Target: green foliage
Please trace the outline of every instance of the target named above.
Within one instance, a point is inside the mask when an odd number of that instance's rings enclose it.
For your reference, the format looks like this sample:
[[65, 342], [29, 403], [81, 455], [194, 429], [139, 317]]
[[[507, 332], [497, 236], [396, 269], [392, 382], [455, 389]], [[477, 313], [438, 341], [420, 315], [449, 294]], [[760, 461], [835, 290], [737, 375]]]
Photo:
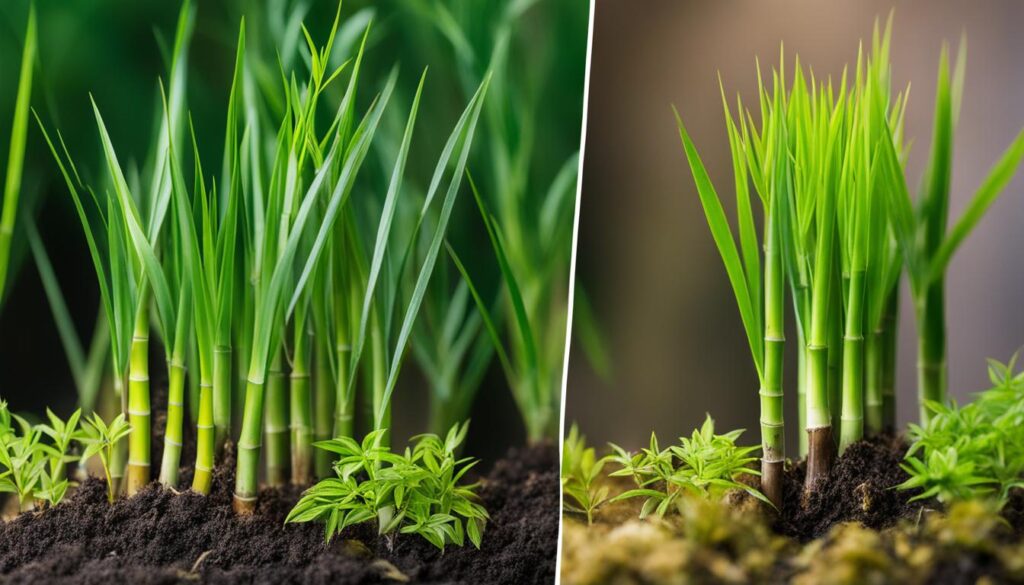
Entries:
[[11, 256], [11, 248], [22, 185], [22, 179], [28, 124], [33, 73], [36, 60], [37, 38], [36, 13], [34, 2], [30, 7], [20, 71], [17, 92], [3, 193], [2, 211], [0, 211], [0, 307], [3, 304]]
[[760, 447], [740, 447], [735, 443], [744, 430], [734, 430], [724, 434], [714, 434], [714, 420], [708, 415], [701, 428], [694, 431], [690, 438], [682, 437], [679, 444], [660, 450], [656, 435], [652, 433], [649, 447], [634, 454], [612, 444], [615, 454], [611, 459], [622, 467], [609, 475], [632, 477], [638, 488], [617, 495], [612, 502], [637, 497], [646, 497], [640, 515], [641, 519], [653, 514], [663, 518], [685, 493], [706, 498], [716, 498], [733, 489], [741, 490], [760, 500], [770, 504], [762, 492], [739, 480], [744, 476], [759, 476], [760, 472], [750, 467], [758, 458], [751, 455]]
[[76, 438], [84, 447], [82, 458], [87, 459], [95, 455], [99, 456], [105, 475], [108, 486], [108, 499], [112, 502], [114, 498], [114, 486], [111, 480], [111, 470], [110, 463], [116, 445], [130, 433], [131, 428], [123, 413], [118, 415], [107, 425], [99, 414], [95, 413], [86, 420]]
[[597, 484], [609, 457], [597, 458], [594, 448], [586, 446], [586, 437], [579, 433], [577, 425], [573, 424], [568, 435], [563, 442], [562, 453], [561, 480], [564, 494], [573, 499], [575, 504], [565, 503], [564, 508], [569, 511], [586, 515], [588, 524], [592, 524], [595, 511], [608, 500], [609, 486]]
[[922, 489], [921, 493], [914, 496], [912, 500], [935, 498], [947, 504], [957, 501], [993, 497], [1000, 505], [1005, 503], [1012, 489], [1024, 486], [1024, 373], [1013, 373], [1017, 355], [1005, 364], [990, 359], [989, 372], [992, 388], [980, 393], [973, 402], [960, 407], [954, 401], [946, 405], [935, 402], [925, 403], [931, 414], [927, 424], [910, 424], [911, 446], [902, 467], [911, 477], [900, 485], [899, 489]]
[[[64, 472], [64, 465], [78, 459], [68, 453], [75, 435], [81, 411], [74, 412], [66, 423], [48, 409], [47, 414], [50, 424], [32, 425], [23, 418], [10, 412], [6, 403], [0, 400], [0, 492], [16, 493], [22, 506], [36, 499], [55, 505], [62, 500], [69, 484]], [[51, 442], [43, 441], [47, 436]]]
[[443, 439], [433, 434], [416, 436], [414, 446], [402, 454], [394, 453], [381, 443], [387, 429], [379, 429], [368, 434], [361, 443], [347, 437], [318, 442], [314, 445], [337, 455], [338, 459], [334, 465], [336, 476], [322, 480], [306, 492], [287, 517], [286, 522], [321, 521], [325, 523], [325, 538], [328, 542], [347, 527], [376, 519], [379, 533], [386, 535], [395, 533], [418, 534], [442, 551], [447, 544], [463, 545], [467, 536], [474, 546], [479, 548], [488, 513], [476, 500], [477, 484], [459, 485], [459, 481], [476, 462], [471, 458], [457, 458], [456, 451], [465, 438], [468, 428], [468, 423], [454, 426]]

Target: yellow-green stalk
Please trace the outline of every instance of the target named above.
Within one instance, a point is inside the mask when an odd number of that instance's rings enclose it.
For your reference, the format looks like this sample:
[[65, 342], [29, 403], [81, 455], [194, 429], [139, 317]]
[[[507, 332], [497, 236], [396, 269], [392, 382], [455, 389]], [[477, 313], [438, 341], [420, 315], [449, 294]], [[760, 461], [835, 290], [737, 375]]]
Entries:
[[288, 374], [285, 370], [283, 348], [276, 352], [270, 364], [265, 387], [266, 394], [265, 411], [266, 477], [267, 483], [272, 486], [280, 486], [287, 483], [289, 474], [289, 419]]
[[184, 357], [186, 344], [191, 342], [191, 336], [187, 334], [191, 324], [189, 306], [191, 300], [187, 277], [183, 282], [183, 290], [179, 297], [179, 302], [177, 314], [178, 320], [174, 337], [174, 346], [168, 366], [168, 394], [166, 428], [164, 438], [164, 447], [159, 478], [160, 483], [167, 487], [177, 487], [183, 438], [185, 385], [186, 371]]
[[131, 344], [128, 377], [128, 419], [130, 426], [126, 490], [129, 496], [134, 495], [150, 482], [150, 446], [151, 440], [150, 413], [149, 360], [149, 306], [146, 300], [147, 294], [143, 294], [143, 300], [139, 304], [136, 314], [134, 332]]
[[312, 400], [310, 382], [310, 376], [312, 352], [310, 351], [311, 333], [306, 325], [306, 308], [300, 305], [295, 314], [295, 329], [290, 382], [291, 471], [291, 482], [296, 485], [307, 485], [313, 480], [313, 441]]

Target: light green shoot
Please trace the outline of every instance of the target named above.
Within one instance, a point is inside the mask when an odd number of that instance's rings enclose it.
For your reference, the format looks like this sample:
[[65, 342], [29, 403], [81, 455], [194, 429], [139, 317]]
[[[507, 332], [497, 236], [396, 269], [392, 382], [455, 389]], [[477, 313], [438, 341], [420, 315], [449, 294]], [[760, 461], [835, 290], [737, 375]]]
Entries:
[[82, 459], [88, 459], [93, 456], [99, 456], [104, 472], [108, 488], [108, 501], [113, 502], [116, 494], [111, 472], [111, 463], [113, 459], [115, 450], [119, 442], [129, 435], [131, 428], [123, 413], [116, 416], [108, 425], [96, 412], [85, 420], [81, 430], [76, 438], [84, 448]]

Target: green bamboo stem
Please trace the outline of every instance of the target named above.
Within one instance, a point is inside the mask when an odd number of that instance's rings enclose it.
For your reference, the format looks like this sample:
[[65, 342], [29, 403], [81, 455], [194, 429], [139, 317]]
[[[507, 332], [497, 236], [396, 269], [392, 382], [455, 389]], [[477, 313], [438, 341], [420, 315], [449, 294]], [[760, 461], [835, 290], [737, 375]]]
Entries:
[[[319, 441], [329, 440], [333, 435], [333, 421], [335, 410], [335, 393], [328, 353], [330, 349], [326, 342], [319, 340], [314, 346], [314, 440]], [[314, 454], [314, 471], [316, 478], [320, 479], [331, 476], [332, 471], [332, 453], [322, 449], [315, 449]], [[343, 375], [347, 368], [340, 360], [337, 365], [339, 372], [339, 378], [348, 379]]]
[[898, 294], [898, 289], [894, 289], [888, 300], [883, 318], [881, 391], [883, 399], [883, 430], [894, 431], [896, 427], [896, 379], [898, 316], [899, 299]]
[[[843, 299], [844, 291], [848, 290], [848, 279], [844, 277], [842, 286], [832, 286], [833, 292], [829, 307], [828, 378], [828, 403], [831, 416], [832, 434], [834, 441], [841, 436], [843, 345], [844, 330], [843, 325]], [[837, 256], [834, 271], [839, 272], [839, 260]]]
[[863, 332], [864, 315], [865, 273], [862, 269], [851, 273], [846, 310], [845, 331], [843, 339], [842, 381], [842, 399], [839, 453], [841, 454], [850, 445], [863, 437], [864, 427], [864, 361], [865, 343]]
[[821, 226], [815, 254], [816, 262], [810, 309], [810, 332], [807, 342], [808, 373], [807, 412], [808, 451], [805, 490], [810, 491], [828, 474], [834, 457], [835, 445], [832, 434], [831, 413], [829, 403], [828, 368], [831, 318], [830, 303], [833, 297], [833, 276], [834, 260], [832, 251], [835, 238], [834, 196], [826, 196], [821, 215]]
[[335, 380], [336, 386], [336, 392], [333, 433], [335, 437], [353, 437], [356, 396], [354, 388], [350, 391], [347, 378], [352, 374], [342, 374], [347, 368], [343, 369], [341, 364], [347, 364], [352, 349], [343, 335], [339, 332], [335, 349], [337, 362], [339, 366], [339, 377]]
[[197, 428], [196, 461], [192, 489], [201, 494], [209, 494], [212, 483], [212, 476], [216, 446], [215, 441], [214, 406], [214, 401], [212, 384], [204, 378], [200, 383], [200, 395]]
[[884, 428], [884, 399], [882, 393], [882, 387], [884, 336], [885, 332], [880, 327], [868, 334], [865, 344], [864, 378], [865, 410], [864, 426], [866, 435], [876, 435], [882, 432]]
[[[110, 473], [108, 479], [108, 485], [110, 488], [110, 493], [115, 494], [119, 493], [124, 484], [123, 480], [127, 464], [128, 456], [128, 446], [127, 442], [122, 440], [117, 442], [112, 450], [110, 458]], [[128, 409], [127, 393], [122, 375], [113, 375], [114, 395], [120, 403], [119, 408], [120, 412], [126, 413]]]
[[[385, 362], [385, 351], [383, 337], [378, 327], [374, 327], [371, 333], [371, 375], [373, 392], [372, 393], [372, 410], [375, 420], [375, 430], [390, 429], [391, 419], [391, 403], [384, 404], [384, 390], [386, 385], [387, 369]], [[390, 432], [386, 432], [381, 435], [380, 444], [383, 448], [390, 446]]]
[[134, 495], [150, 482], [150, 445], [151, 441], [150, 424], [150, 396], [148, 362], [149, 340], [149, 324], [147, 295], [144, 295], [136, 313], [134, 331], [130, 349], [128, 395], [128, 417], [131, 427], [129, 442], [126, 489], [129, 496]]
[[240, 514], [251, 514], [255, 511], [258, 489], [259, 461], [262, 444], [262, 421], [263, 415], [265, 382], [250, 375], [247, 379], [240, 435], [237, 446], [237, 463], [235, 488], [233, 498], [233, 509]]
[[200, 406], [200, 377], [196, 374], [200, 369], [199, 362], [200, 364], [199, 351], [197, 342], [195, 338], [190, 341], [187, 353], [187, 369], [194, 373], [186, 378], [188, 390], [188, 413], [191, 426], [198, 424], [198, 414]]
[[[798, 346], [797, 355], [797, 382], [798, 404], [798, 423], [800, 429], [807, 429], [807, 398], [808, 376], [808, 358], [807, 345], [803, 335], [798, 328], [797, 335], [797, 342]], [[806, 457], [808, 453], [808, 437], [806, 433], [799, 433], [798, 446], [798, 453], [800, 457]]]
[[[794, 309], [794, 313], [798, 316], [796, 329], [797, 359], [797, 377], [798, 423], [800, 429], [807, 429], [807, 399], [808, 375], [807, 339], [805, 333], [805, 327], [810, 323], [809, 306], [809, 287], [800, 283], [798, 278], [794, 278], [791, 286]], [[799, 457], [806, 457], [808, 453], [808, 438], [806, 433], [798, 433], [799, 437], [798, 441]]]
[[184, 405], [184, 393], [186, 369], [180, 357], [172, 359], [168, 366], [169, 385], [168, 392], [167, 423], [164, 439], [164, 446], [159, 479], [160, 483], [167, 487], [175, 487], [178, 482], [178, 474], [183, 441]]
[[310, 333], [306, 328], [299, 325], [304, 319], [297, 314], [294, 341], [294, 348], [290, 381], [291, 478], [292, 483], [296, 485], [306, 485], [311, 483], [313, 475], [313, 439], [312, 402], [310, 383], [310, 375], [312, 354], [309, 350]]
[[289, 408], [288, 381], [284, 366], [283, 348], [274, 353], [269, 369], [266, 382], [266, 409], [265, 418], [267, 483], [272, 486], [281, 486], [287, 483], [289, 475]]
[[232, 348], [227, 345], [217, 345], [213, 352], [213, 418], [215, 430], [215, 449], [217, 453], [221, 452], [224, 445], [231, 435], [232, 421], [232, 395], [233, 391], [232, 364]]
[[925, 401], [946, 402], [946, 353], [944, 305], [944, 281], [940, 277], [930, 285], [919, 302], [918, 309], [919, 336], [918, 341], [918, 383], [920, 414], [921, 424], [927, 423], [931, 414], [925, 406]]
[[777, 509], [782, 509], [783, 487], [782, 483], [785, 455], [783, 403], [783, 364], [785, 337], [784, 330], [784, 283], [785, 279], [779, 233], [780, 227], [773, 216], [778, 208], [777, 201], [766, 222], [764, 285], [765, 297], [764, 372], [760, 390], [760, 420], [762, 443], [762, 470], [761, 483], [763, 492]]

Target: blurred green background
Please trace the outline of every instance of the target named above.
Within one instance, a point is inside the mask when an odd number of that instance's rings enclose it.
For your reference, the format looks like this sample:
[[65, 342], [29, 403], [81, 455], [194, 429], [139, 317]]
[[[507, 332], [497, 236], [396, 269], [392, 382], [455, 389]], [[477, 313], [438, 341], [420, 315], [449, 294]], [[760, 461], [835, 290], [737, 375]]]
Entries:
[[[912, 84], [906, 129], [913, 143], [908, 171], [915, 185], [927, 157], [939, 52], [943, 39], [955, 44], [964, 32], [968, 40], [966, 88], [955, 145], [950, 218], [956, 218], [995, 160], [1024, 124], [1024, 36], [1020, 35], [1024, 4], [1010, 0], [973, 3], [945, 0], [822, 2], [803, 0], [710, 2], [654, 0], [638, 5], [627, 0], [597, 0], [580, 218], [577, 281], [586, 290], [606, 337], [613, 372], [608, 380], [598, 376], [583, 355], [578, 335], [572, 345], [566, 405], [566, 422], [577, 421], [592, 444], [612, 441], [633, 449], [644, 444], [653, 429], [665, 442], [692, 431], [709, 411], [723, 428], [747, 428], [746, 443], [757, 444], [758, 384], [734, 299], [704, 217], [669, 106], [676, 104], [731, 215], [732, 171], [717, 76], [720, 71], [727, 96], [740, 93], [748, 105], [756, 100], [756, 57], [765, 70], [778, 64], [780, 41], [820, 78], [840, 75], [845, 64], [854, 65], [859, 40], [870, 38], [872, 23], [896, 9], [892, 52], [894, 88]], [[985, 357], [1007, 360], [1024, 342], [1024, 261], [1024, 177], [1018, 175], [953, 259], [946, 279], [950, 395], [961, 401], [988, 385]], [[904, 423], [916, 416], [915, 339], [913, 317], [904, 283], [898, 359], [898, 418]], [[786, 372], [788, 449], [795, 451], [795, 356], [790, 349]]]
[[[413, 152], [436, 153], [489, 63], [489, 57], [507, 16], [514, 15], [514, 24], [508, 31], [508, 80], [529, 103], [535, 143], [528, 165], [530, 189], [543, 190], [579, 145], [589, 8], [587, 0], [396, 1], [345, 1], [342, 11], [342, 23], [351, 23], [350, 43], [372, 19], [367, 79], [383, 82], [394, 63], [401, 64], [397, 111], [405, 111], [424, 67], [429, 70]], [[39, 54], [32, 104], [47, 125], [61, 129], [70, 151], [88, 176], [102, 173], [98, 137], [88, 98], [91, 92], [100, 107], [121, 160], [142, 160], [154, 131], [153, 120], [159, 106], [158, 78], [166, 75], [166, 47], [172, 40], [180, 3], [152, 0], [38, 0]], [[325, 39], [338, 5], [333, 0], [233, 0], [217, 1], [195, 1], [198, 11], [189, 64], [188, 101], [202, 148], [220, 148], [240, 17], [245, 16], [250, 45], [265, 51], [282, 39], [303, 42], [289, 16], [299, 13], [315, 39]], [[65, 414], [72, 408], [76, 397], [49, 308], [23, 237], [15, 236], [15, 267], [0, 320], [0, 393], [14, 410], [41, 413], [46, 404]], [[32, 208], [79, 331], [86, 341], [95, 321], [99, 295], [85, 240], [65, 187], [34, 121], [30, 124], [22, 200]], [[501, 370], [493, 366], [478, 393], [468, 450], [478, 456], [493, 457], [525, 439], [520, 421]], [[26, 0], [0, 2], [0, 151], [6, 156], [28, 5]], [[496, 290], [498, 275], [482, 223], [467, 191], [461, 196], [448, 236], [487, 290]], [[398, 441], [423, 430], [426, 417], [426, 388], [410, 358], [396, 397], [395, 424]], [[423, 184], [437, 159], [433, 155], [409, 161], [411, 173]], [[468, 168], [473, 172], [488, 165], [486, 149], [477, 146]], [[493, 177], [482, 169], [477, 178], [486, 197]], [[201, 152], [205, 160], [220, 161], [220, 151]], [[360, 97], [368, 102], [380, 87], [373, 85]], [[492, 92], [492, 99], [508, 99], [514, 92]], [[511, 125], [505, 130], [515, 137], [525, 129]], [[495, 139], [483, 133], [481, 141]]]

